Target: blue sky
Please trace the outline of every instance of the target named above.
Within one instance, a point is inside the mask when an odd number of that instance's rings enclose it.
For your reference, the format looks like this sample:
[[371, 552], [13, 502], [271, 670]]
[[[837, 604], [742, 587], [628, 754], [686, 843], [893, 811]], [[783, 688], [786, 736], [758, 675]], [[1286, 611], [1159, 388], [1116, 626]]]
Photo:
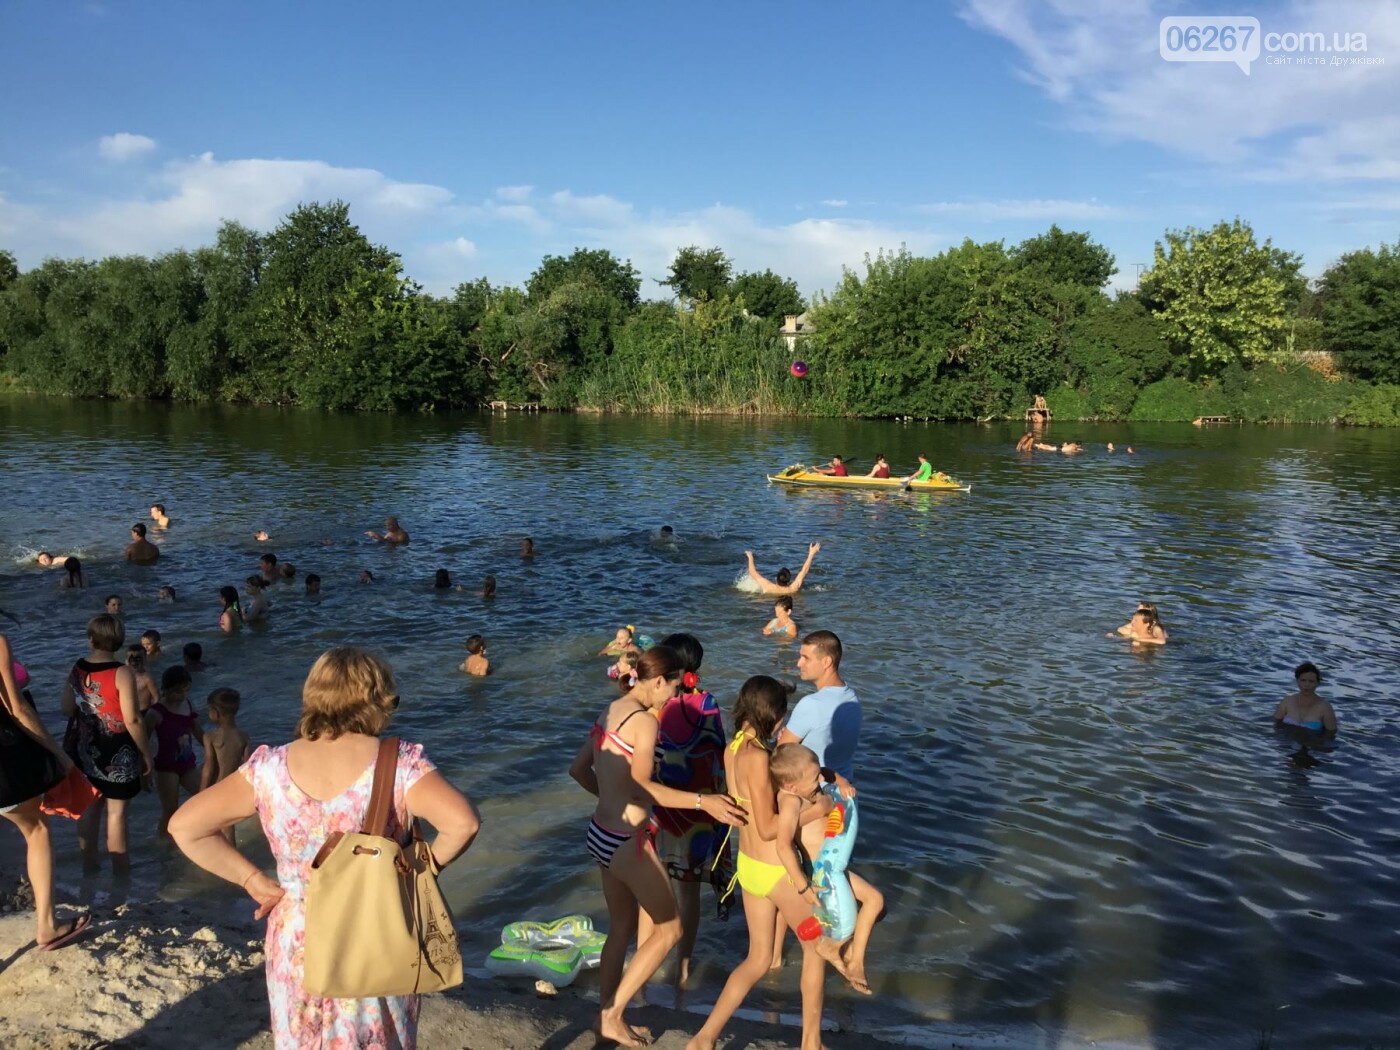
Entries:
[[[1281, 247], [1302, 253], [1313, 276], [1347, 250], [1400, 240], [1400, 2], [1157, 4], [1140, 0], [963, 0], [953, 3], [620, 3], [422, 4], [0, 0], [0, 60], [10, 92], [0, 123], [0, 241], [27, 269], [45, 258], [157, 252], [209, 243], [222, 218], [267, 230], [300, 201], [344, 198], [367, 235], [402, 255], [407, 273], [438, 293], [483, 275], [498, 283], [522, 283], [544, 255], [603, 246], [657, 279], [681, 245], [721, 246], [741, 269], [773, 268], [812, 293], [881, 248], [931, 253], [965, 239], [1018, 241], [1050, 227], [1085, 230], [1115, 253], [1126, 288], [1165, 229], [1242, 217]], [[1264, 32], [1365, 33], [1369, 66], [1253, 62], [1248, 76], [1232, 64], [1166, 63], [1157, 51], [1160, 19], [1224, 9], [1257, 17]]]

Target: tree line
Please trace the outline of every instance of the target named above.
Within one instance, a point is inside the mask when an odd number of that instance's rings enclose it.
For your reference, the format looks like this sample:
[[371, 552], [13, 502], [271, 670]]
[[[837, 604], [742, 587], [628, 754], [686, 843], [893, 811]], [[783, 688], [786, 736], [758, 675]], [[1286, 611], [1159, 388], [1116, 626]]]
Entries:
[[[115, 256], [98, 261], [51, 259], [24, 273], [0, 250], [0, 366], [12, 387], [77, 396], [290, 404], [337, 409], [410, 410], [469, 407], [493, 400], [597, 411], [745, 412], [969, 419], [1020, 415], [1035, 394], [1045, 394], [1057, 418], [1186, 419], [1205, 414], [1260, 420], [1400, 425], [1400, 244], [1348, 253], [1312, 285], [1301, 274], [1302, 258], [1258, 239], [1242, 220], [1167, 232], [1133, 292], [1106, 293], [1115, 258], [1086, 234], [1052, 228], [1017, 245], [967, 241], [930, 258], [897, 251], [866, 258], [861, 273], [848, 268], [832, 292], [807, 305], [794, 282], [770, 271], [737, 273], [721, 248], [682, 247], [660, 285], [667, 299], [644, 299], [639, 271], [603, 249], [546, 257], [521, 288], [465, 281], [448, 297], [430, 295], [405, 275], [399, 257], [361, 234], [343, 202], [302, 205], [266, 235], [226, 222], [211, 246], [157, 256]], [[778, 332], [784, 317], [807, 310], [810, 330], [792, 350]], [[794, 356], [810, 364], [805, 379], [789, 374]]]

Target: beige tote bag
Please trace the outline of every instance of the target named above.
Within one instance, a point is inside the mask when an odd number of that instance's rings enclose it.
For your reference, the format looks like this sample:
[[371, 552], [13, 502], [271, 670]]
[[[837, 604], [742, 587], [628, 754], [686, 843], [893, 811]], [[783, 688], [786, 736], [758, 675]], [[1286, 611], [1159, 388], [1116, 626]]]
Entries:
[[409, 843], [404, 846], [385, 836], [393, 795], [398, 753], [398, 738], [383, 739], [377, 758], [368, 812], [360, 833], [332, 834], [314, 860], [307, 892], [303, 987], [311, 994], [329, 998], [375, 998], [445, 990], [463, 982], [462, 962], [453, 917], [437, 885], [438, 868], [414, 818]]

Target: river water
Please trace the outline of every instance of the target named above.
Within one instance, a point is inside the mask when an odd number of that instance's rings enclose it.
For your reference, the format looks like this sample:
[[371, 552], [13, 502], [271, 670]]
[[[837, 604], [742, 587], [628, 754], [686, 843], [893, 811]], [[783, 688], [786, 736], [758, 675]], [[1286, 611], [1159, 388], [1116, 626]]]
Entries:
[[[506, 920], [606, 910], [581, 840], [591, 801], [566, 777], [567, 764], [612, 688], [596, 651], [626, 622], [651, 635], [689, 629], [706, 644], [703, 680], [729, 708], [739, 682], [752, 673], [794, 673], [795, 650], [760, 637], [769, 604], [734, 585], [748, 548], [766, 572], [799, 564], [811, 539], [824, 545], [794, 613], [802, 629], [833, 629], [846, 644], [845, 677], [863, 698], [866, 721], [856, 765], [863, 806], [856, 866], [884, 889], [892, 918], [876, 930], [869, 966], [879, 999], [860, 1002], [832, 981], [828, 1012], [842, 1024], [921, 1044], [1072, 1046], [1249, 1047], [1266, 1030], [1281, 1048], [1391, 1045], [1400, 1011], [1400, 812], [1395, 699], [1400, 431], [1058, 424], [1052, 436], [1088, 442], [1082, 457], [1012, 452], [1019, 429], [893, 422], [458, 415], [393, 417], [0, 399], [5, 563], [0, 569], [0, 604], [24, 620], [5, 629], [30, 668], [47, 722], [58, 729], [57, 690], [107, 592], [123, 594], [130, 637], [155, 626], [170, 650], [197, 639], [214, 665], [197, 689], [228, 683], [243, 691], [241, 722], [260, 743], [289, 739], [309, 662], [329, 644], [361, 642], [391, 657], [404, 699], [397, 725], [482, 805], [486, 823], [477, 846], [444, 877], [475, 956]], [[843, 452], [863, 471], [877, 451], [907, 469], [918, 451], [973, 486], [968, 495], [789, 491], [765, 483], [764, 474]], [[270, 624], [227, 639], [216, 630], [219, 585], [241, 584], [265, 549], [324, 579], [319, 602], [295, 587], [276, 587]], [[1335, 744], [1297, 761], [1298, 743], [1274, 731], [1269, 716], [1304, 658], [1319, 664], [1343, 727]], [[157, 812], [148, 795], [135, 813], [137, 892], [233, 900], [150, 839]], [[742, 953], [742, 916], [713, 922], [708, 890], [693, 1006], [702, 1006]], [[129, 526], [156, 500], [173, 518], [158, 568], [131, 568], [120, 561]], [[1144, 598], [1157, 602], [1172, 641], [1148, 653], [1106, 636]], [[91, 589], [66, 593], [29, 559], [38, 548], [83, 556]], [[466, 635], [485, 634], [495, 673], [481, 681], [459, 674]], [[362, 537], [393, 512], [414, 536], [407, 549], [389, 549]], [[755, 998], [796, 1009], [795, 965]], [[60, 879], [77, 883], [75, 840], [60, 830]], [[432, 593], [439, 566], [467, 590]], [[474, 596], [487, 572], [500, 580], [494, 601]], [[674, 549], [652, 542], [661, 524], [675, 527]], [[155, 600], [161, 583], [177, 587], [174, 605]], [[517, 556], [526, 535], [540, 556]]]

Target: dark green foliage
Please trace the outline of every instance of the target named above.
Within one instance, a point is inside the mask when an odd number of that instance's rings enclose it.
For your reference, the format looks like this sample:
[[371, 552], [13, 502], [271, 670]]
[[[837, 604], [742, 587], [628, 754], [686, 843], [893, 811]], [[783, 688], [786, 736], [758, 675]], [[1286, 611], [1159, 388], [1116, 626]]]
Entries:
[[783, 278], [769, 270], [739, 274], [730, 284], [729, 295], [736, 299], [742, 299], [744, 308], [753, 316], [781, 322], [786, 315], [799, 315], [805, 310], [805, 303], [794, 281]]
[[701, 249], [696, 246], [690, 246], [679, 250], [671, 265], [667, 280], [660, 283], [671, 288], [680, 299], [693, 301], [701, 299], [717, 300], [728, 290], [732, 268], [732, 263], [720, 248]]
[[1325, 273], [1320, 283], [1321, 317], [1324, 340], [1340, 364], [1355, 375], [1383, 383], [1400, 383], [1400, 242], [1393, 246], [1382, 245], [1379, 251], [1363, 250], [1345, 255]]
[[616, 302], [624, 311], [636, 307], [640, 300], [640, 275], [630, 262], [619, 262], [608, 250], [576, 248], [569, 257], [546, 256], [527, 282], [526, 291], [531, 300], [544, 301], [560, 286], [569, 283], [580, 283], [596, 287]]
[[1037, 273], [1051, 283], [1077, 285], [1097, 291], [1107, 283], [1115, 268], [1115, 258], [1106, 248], [1093, 242], [1087, 233], [1061, 231], [1057, 225], [1053, 225], [1046, 233], [1025, 241], [1011, 252], [1012, 257], [1021, 268]]
[[[814, 329], [789, 347], [776, 322], [805, 306], [794, 282], [767, 270], [730, 277], [731, 263], [720, 249], [681, 248], [666, 281], [681, 302], [641, 302], [638, 271], [601, 249], [544, 258], [523, 289], [466, 281], [446, 300], [427, 295], [402, 273], [398, 256], [364, 238], [341, 202], [300, 206], [267, 235], [227, 222], [211, 246], [144, 259], [52, 260], [21, 274], [11, 254], [0, 252], [0, 364], [16, 387], [84, 396], [251, 402], [386, 411], [468, 406], [491, 400], [593, 410], [794, 413], [963, 419], [1021, 415], [1036, 394], [1045, 394], [1056, 418], [1175, 420], [1221, 414], [1244, 420], [1400, 425], [1400, 246], [1345, 256], [1313, 294], [1299, 275], [1297, 257], [1255, 240], [1242, 222], [1170, 234], [1140, 292], [1110, 298], [1101, 291], [1114, 259], [1084, 234], [1052, 229], [1015, 247], [968, 241], [927, 259], [900, 252], [877, 254], [806, 311]], [[810, 365], [805, 379], [789, 374], [795, 356]]]

